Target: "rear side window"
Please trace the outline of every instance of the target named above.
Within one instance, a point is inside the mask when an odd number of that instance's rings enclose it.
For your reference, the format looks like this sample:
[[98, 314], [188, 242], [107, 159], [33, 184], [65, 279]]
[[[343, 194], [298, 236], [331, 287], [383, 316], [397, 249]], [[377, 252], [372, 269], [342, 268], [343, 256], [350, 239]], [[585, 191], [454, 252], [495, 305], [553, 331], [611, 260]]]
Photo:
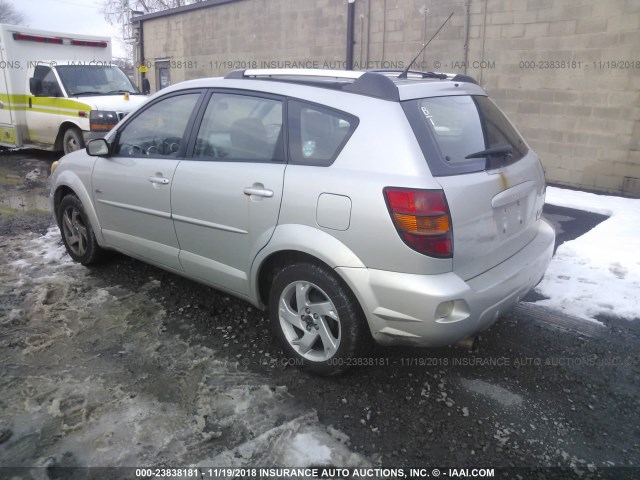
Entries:
[[295, 164], [322, 166], [327, 166], [333, 163], [352, 134], [358, 123], [358, 119], [347, 113], [315, 105], [292, 100], [288, 104], [289, 132], [289, 150], [291, 162]]
[[206, 110], [198, 133], [194, 153], [194, 158], [228, 161], [284, 161], [282, 136], [283, 114], [282, 102], [272, 99], [254, 96], [236, 94], [214, 93], [211, 98]]
[[491, 148], [510, 146], [513, 152], [505, 158], [507, 164], [518, 161], [527, 154], [528, 149], [522, 138], [504, 115], [487, 96], [459, 96], [436, 97], [413, 100], [402, 103], [403, 107], [425, 156], [434, 175], [448, 175], [481, 171], [486, 167], [486, 156], [475, 158], [465, 158]]

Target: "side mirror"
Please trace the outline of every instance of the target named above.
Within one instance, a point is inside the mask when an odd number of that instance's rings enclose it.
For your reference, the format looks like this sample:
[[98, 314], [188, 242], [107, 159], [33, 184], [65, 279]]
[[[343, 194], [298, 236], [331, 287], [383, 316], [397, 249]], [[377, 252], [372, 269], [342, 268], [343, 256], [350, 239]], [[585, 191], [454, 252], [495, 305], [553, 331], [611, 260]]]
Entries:
[[32, 77], [33, 78], [29, 78], [29, 85], [31, 94], [35, 96], [40, 95], [42, 92], [42, 80], [38, 78]]
[[91, 156], [107, 156], [110, 150], [108, 142], [102, 138], [92, 140], [87, 144], [86, 149], [87, 154]]

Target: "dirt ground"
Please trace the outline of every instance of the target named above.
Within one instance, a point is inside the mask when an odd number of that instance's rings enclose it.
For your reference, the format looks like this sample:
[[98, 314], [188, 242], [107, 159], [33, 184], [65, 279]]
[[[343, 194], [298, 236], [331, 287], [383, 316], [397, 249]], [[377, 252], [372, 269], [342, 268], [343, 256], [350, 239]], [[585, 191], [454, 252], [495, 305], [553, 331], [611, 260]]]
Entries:
[[[0, 466], [0, 478], [93, 478], [87, 470], [60, 470], [65, 467], [309, 466], [313, 465], [411, 467], [504, 468], [504, 478], [640, 478], [640, 324], [604, 317], [605, 327], [590, 325], [524, 303], [483, 335], [474, 351], [452, 348], [426, 350], [378, 348], [373, 354], [378, 366], [357, 367], [339, 379], [310, 377], [289, 364], [270, 337], [265, 313], [224, 294], [118, 254], [92, 269], [74, 264], [66, 254], [47, 207], [47, 177], [52, 155], [25, 152], [0, 154]], [[556, 210], [547, 214], [561, 219], [567, 231], [576, 219]], [[111, 471], [114, 479], [123, 472]]]

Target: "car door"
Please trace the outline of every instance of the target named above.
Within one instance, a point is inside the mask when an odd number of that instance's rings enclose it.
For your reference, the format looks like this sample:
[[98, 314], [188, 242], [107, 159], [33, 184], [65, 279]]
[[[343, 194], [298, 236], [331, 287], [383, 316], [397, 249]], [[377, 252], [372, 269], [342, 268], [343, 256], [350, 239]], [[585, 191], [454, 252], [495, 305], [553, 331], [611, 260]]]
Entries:
[[213, 92], [207, 102], [197, 135], [192, 140], [193, 156], [178, 164], [172, 186], [172, 214], [180, 248], [180, 262], [186, 272], [210, 284], [244, 295], [248, 295], [251, 264], [257, 253], [270, 239], [278, 220], [285, 167], [283, 143], [283, 102], [275, 97], [252, 94]]
[[[0, 69], [0, 142], [15, 143], [15, 135], [13, 132], [13, 127], [12, 108], [14, 108], [12, 104], [15, 103], [12, 93], [8, 90], [9, 73], [8, 69]], [[2, 50], [0, 50], [0, 62], [4, 63], [2, 55]]]
[[186, 149], [185, 136], [200, 96], [201, 91], [186, 91], [168, 95], [160, 98], [141, 111], [118, 131], [109, 157], [99, 157], [94, 167], [92, 181], [94, 202], [104, 238], [112, 246], [130, 255], [180, 271], [181, 267], [178, 258], [179, 247], [171, 216], [171, 186], [176, 168]]
[[28, 132], [29, 142], [37, 144], [50, 145], [54, 144], [59, 130], [60, 102], [63, 95], [61, 87], [54, 70], [47, 66], [37, 65], [34, 71], [34, 77], [40, 80], [41, 89], [30, 96], [28, 106], [26, 109], [26, 119]]

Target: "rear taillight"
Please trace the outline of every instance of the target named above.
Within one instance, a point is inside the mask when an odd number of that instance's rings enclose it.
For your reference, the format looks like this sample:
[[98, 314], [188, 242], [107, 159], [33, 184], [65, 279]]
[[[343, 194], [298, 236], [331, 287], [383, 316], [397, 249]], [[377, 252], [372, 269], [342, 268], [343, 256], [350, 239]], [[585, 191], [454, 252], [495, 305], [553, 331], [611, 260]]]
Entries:
[[388, 187], [384, 188], [384, 195], [392, 220], [402, 240], [411, 248], [423, 254], [436, 257], [445, 258], [451, 258], [453, 253], [451, 220], [445, 196], [443, 190], [424, 190]]

